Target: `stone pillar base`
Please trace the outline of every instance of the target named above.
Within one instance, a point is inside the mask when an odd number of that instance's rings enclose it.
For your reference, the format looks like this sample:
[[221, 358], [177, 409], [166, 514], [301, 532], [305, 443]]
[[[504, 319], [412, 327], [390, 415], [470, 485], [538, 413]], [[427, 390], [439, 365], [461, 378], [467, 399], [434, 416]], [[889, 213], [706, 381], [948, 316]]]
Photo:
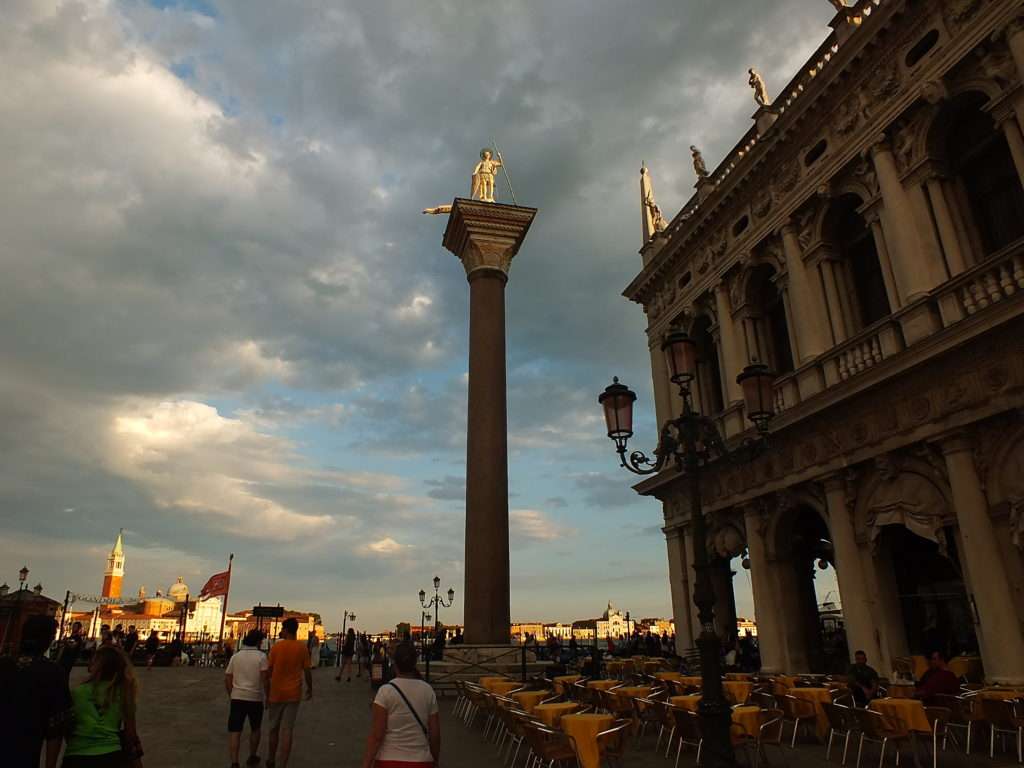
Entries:
[[938, 331], [942, 326], [942, 322], [929, 301], [920, 301], [909, 306], [900, 313], [899, 320], [903, 333], [904, 339], [908, 347]]

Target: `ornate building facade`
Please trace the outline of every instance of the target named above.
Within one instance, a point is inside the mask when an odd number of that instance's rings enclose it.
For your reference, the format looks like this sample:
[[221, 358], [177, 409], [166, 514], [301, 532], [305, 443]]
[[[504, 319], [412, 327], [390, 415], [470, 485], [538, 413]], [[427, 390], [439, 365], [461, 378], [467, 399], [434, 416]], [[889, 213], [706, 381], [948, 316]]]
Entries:
[[641, 174], [644, 225], [643, 270], [624, 292], [646, 311], [658, 423], [662, 423], [682, 407], [659, 347], [668, 330], [680, 327], [698, 341], [701, 353], [694, 403], [731, 439], [747, 430], [736, 374], [751, 360], [766, 362], [778, 373], [770, 449], [748, 466], [713, 463], [703, 473], [709, 540], [693, 542], [685, 479], [672, 467], [635, 487], [662, 501], [678, 646], [691, 648], [699, 627], [692, 599], [694, 546], [707, 547], [714, 557], [720, 627], [736, 624], [729, 561], [742, 556], [750, 567], [763, 667], [770, 671], [824, 671], [825, 662], [813, 577], [817, 561], [836, 567], [849, 652], [864, 648], [875, 667], [887, 672], [898, 657], [939, 648], [950, 654], [980, 653], [989, 680], [1024, 683], [1024, 18], [1023, 0], [860, 0], [832, 21], [833, 32], [773, 103], [759, 107], [750, 130], [713, 173], [699, 159], [697, 193], [668, 225], [655, 226], [650, 178]]

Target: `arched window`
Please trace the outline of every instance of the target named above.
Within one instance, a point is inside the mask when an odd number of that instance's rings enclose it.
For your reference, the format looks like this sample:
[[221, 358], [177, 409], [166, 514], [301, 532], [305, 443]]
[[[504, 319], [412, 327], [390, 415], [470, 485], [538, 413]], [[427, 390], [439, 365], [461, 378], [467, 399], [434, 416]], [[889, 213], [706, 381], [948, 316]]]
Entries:
[[961, 183], [985, 256], [998, 251], [1024, 236], [1024, 191], [1005, 137], [990, 115], [982, 109], [988, 98], [981, 93], [970, 93], [960, 97], [949, 107], [952, 117], [944, 122], [943, 149], [951, 171]]
[[840, 280], [837, 286], [841, 300], [848, 303], [849, 307], [830, 307], [830, 313], [843, 315], [848, 336], [892, 314], [875, 240], [870, 226], [859, 210], [863, 202], [857, 195], [849, 194], [840, 197], [833, 202], [827, 214], [824, 226], [825, 239], [832, 245], [841, 260]]
[[696, 318], [691, 334], [698, 346], [697, 384], [702, 402], [700, 404], [702, 411], [706, 414], [716, 414], [724, 410], [724, 394], [717, 347], [710, 331], [711, 320], [706, 314]]
[[774, 280], [777, 271], [771, 265], [763, 264], [754, 269], [747, 286], [747, 298], [750, 322], [746, 327], [748, 348], [751, 358], [757, 358], [769, 365], [777, 374], [785, 374], [795, 369], [784, 300]]

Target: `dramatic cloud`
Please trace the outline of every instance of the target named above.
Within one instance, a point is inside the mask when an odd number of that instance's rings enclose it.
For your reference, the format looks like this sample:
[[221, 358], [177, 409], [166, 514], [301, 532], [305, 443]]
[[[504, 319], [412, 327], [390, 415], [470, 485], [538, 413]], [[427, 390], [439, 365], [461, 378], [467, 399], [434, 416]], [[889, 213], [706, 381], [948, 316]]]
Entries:
[[[656, 536], [622, 536], [625, 523], [652, 528], [661, 520], [656, 502], [636, 497], [605, 436], [595, 397], [614, 373], [638, 391], [637, 438], [647, 450], [655, 440], [643, 313], [619, 294], [639, 268], [638, 169], [647, 161], [663, 211], [677, 211], [693, 191], [687, 145], [697, 142], [713, 165], [748, 127], [754, 106], [744, 70], [756, 63], [777, 91], [824, 38], [831, 8], [821, 1], [648, 0], [639, 4], [513, 0], [497, 9], [471, 0], [261, 3], [238, 0], [8, 0], [0, 10], [0, 270], [0, 458], [0, 563], [27, 558], [50, 592], [97, 587], [104, 554], [119, 527], [127, 527], [128, 587], [166, 585], [178, 575], [199, 582], [234, 552], [239, 601], [273, 600], [340, 615], [339, 594], [361, 594], [368, 627], [382, 628], [409, 617], [408, 581], [462, 580], [468, 287], [461, 266], [439, 245], [445, 221], [417, 211], [468, 193], [469, 173], [480, 146], [498, 140], [519, 201], [540, 211], [507, 285], [510, 483], [513, 493], [513, 602], [562, 620], [593, 613], [610, 597], [639, 615], [668, 612], [664, 548]], [[573, 579], [572, 595], [536, 588]]]

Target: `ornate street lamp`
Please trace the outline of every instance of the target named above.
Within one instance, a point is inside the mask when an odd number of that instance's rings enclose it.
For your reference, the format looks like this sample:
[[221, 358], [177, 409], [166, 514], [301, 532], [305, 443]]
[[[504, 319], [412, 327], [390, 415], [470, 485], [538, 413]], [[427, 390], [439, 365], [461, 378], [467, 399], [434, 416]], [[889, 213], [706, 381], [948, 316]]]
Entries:
[[455, 593], [451, 587], [447, 592], [448, 600], [446, 604], [444, 599], [440, 594], [440, 588], [441, 580], [436, 575], [433, 579], [433, 585], [435, 590], [435, 594], [430, 600], [426, 600], [426, 593], [422, 588], [419, 592], [419, 597], [421, 605], [424, 611], [431, 606], [434, 608], [435, 627], [440, 623], [439, 614], [440, 607], [449, 608], [453, 605]]
[[749, 364], [737, 378], [743, 393], [747, 416], [757, 428], [757, 438], [747, 437], [733, 448], [728, 447], [712, 420], [694, 410], [690, 386], [697, 374], [698, 346], [686, 333], [675, 331], [667, 336], [662, 347], [671, 381], [678, 386], [683, 405], [682, 415], [663, 424], [653, 460], [640, 450], [627, 454], [628, 439], [632, 437], [633, 411], [636, 394], [616, 379], [597, 399], [604, 411], [608, 435], [615, 444], [622, 466], [634, 473], [644, 475], [660, 472], [671, 461], [689, 480], [690, 506], [694, 540], [702, 543], [694, 547], [695, 572], [694, 599], [701, 625], [701, 634], [697, 641], [701, 659], [702, 681], [702, 698], [698, 707], [709, 768], [735, 766], [735, 757], [730, 736], [731, 710], [723, 695], [721, 676], [720, 642], [714, 630], [714, 596], [707, 549], [704, 545], [707, 529], [701, 505], [700, 469], [715, 460], [749, 461], [765, 447], [769, 423], [773, 415], [774, 375], [768, 367], [759, 363]]

